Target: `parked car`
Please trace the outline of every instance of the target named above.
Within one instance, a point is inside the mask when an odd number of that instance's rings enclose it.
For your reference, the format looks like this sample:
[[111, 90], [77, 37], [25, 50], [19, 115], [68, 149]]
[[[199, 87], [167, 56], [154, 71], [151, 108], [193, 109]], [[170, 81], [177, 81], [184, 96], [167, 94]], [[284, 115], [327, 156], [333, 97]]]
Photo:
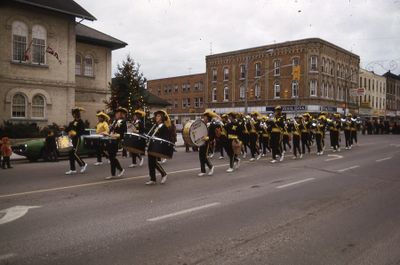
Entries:
[[[34, 162], [38, 160], [43, 158], [44, 152], [45, 141], [44, 137], [39, 139], [34, 139], [14, 145], [12, 147], [13, 152], [19, 155], [24, 156], [31, 162]], [[86, 148], [84, 144], [80, 144], [78, 150], [78, 154], [84, 156], [92, 156], [96, 154], [96, 150]], [[95, 129], [85, 129], [85, 134], [81, 136], [81, 142], [84, 143], [85, 136], [95, 134]], [[68, 151], [64, 149], [58, 149], [58, 157], [64, 157], [68, 156]]]

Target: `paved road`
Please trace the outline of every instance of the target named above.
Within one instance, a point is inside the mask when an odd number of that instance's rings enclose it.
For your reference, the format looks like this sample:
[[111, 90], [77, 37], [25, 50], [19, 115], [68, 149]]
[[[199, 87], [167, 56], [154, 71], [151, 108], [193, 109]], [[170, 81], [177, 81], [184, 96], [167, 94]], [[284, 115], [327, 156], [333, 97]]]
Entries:
[[[196, 177], [199, 170], [197, 153], [177, 152], [174, 159], [164, 164], [169, 176], [167, 185], [145, 186], [147, 167], [128, 169], [125, 179], [110, 181], [103, 180], [109, 173], [108, 165], [97, 167], [91, 166], [85, 174], [67, 176], [63, 174], [67, 167], [67, 161], [56, 163], [19, 163], [13, 170], [0, 170], [0, 264], [219, 264], [400, 264], [400, 191], [400, 136], [376, 136], [360, 136], [360, 144], [351, 150], [333, 154], [329, 150], [324, 156], [308, 155], [303, 160], [291, 160], [289, 156], [283, 163], [271, 164], [265, 159], [255, 162], [244, 162], [235, 174], [226, 174], [227, 160], [212, 160], [217, 166], [214, 177]], [[11, 216], [22, 216], [15, 220], [1, 224]], [[123, 159], [122, 164], [127, 167], [130, 159]], [[31, 209], [21, 206], [40, 206]], [[91, 165], [95, 160], [89, 159]]]

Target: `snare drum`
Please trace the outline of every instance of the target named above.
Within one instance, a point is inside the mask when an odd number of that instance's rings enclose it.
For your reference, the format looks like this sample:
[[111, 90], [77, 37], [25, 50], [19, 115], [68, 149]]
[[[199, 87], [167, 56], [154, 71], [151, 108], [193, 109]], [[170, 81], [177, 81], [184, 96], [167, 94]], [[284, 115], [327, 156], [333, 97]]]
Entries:
[[61, 152], [68, 152], [72, 150], [73, 148], [73, 144], [71, 138], [67, 136], [59, 136], [61, 137], [57, 137], [56, 142], [58, 151]]
[[104, 137], [103, 135], [95, 134], [94, 135], [90, 135], [84, 136], [84, 144], [85, 148], [90, 149], [92, 149], [97, 150], [100, 146], [100, 139]]
[[174, 149], [174, 143], [171, 142], [160, 138], [155, 137], [151, 137], [149, 142], [148, 151], [148, 155], [155, 156], [153, 157], [166, 158], [171, 159], [173, 155]]
[[184, 127], [183, 132], [183, 139], [185, 143], [191, 146], [201, 146], [205, 144], [205, 142], [204, 138], [208, 135], [208, 131], [207, 126], [201, 119], [196, 119], [198, 120], [192, 120], [187, 122]]
[[147, 139], [145, 136], [135, 133], [125, 133], [124, 138], [123, 144], [124, 146], [129, 152], [137, 154], [145, 154], [146, 140]]
[[103, 136], [105, 137], [100, 138], [100, 147], [107, 151], [108, 152], [118, 152], [118, 140], [114, 138], [107, 136]]

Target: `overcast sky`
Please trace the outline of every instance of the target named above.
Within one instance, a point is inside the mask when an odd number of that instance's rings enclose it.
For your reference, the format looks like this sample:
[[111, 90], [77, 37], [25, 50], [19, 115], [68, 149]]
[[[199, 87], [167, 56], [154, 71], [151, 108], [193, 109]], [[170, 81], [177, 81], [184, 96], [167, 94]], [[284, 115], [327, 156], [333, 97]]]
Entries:
[[400, 0], [251, 0], [115, 0], [111, 1], [99, 0], [74, 0], [97, 18], [96, 22], [84, 21], [83, 23], [128, 43], [128, 47], [113, 52], [113, 74], [116, 70], [116, 66], [129, 54], [141, 65], [141, 70], [147, 79], [152, 79], [205, 72], [205, 55], [218, 53], [304, 38], [315, 37], [321, 38], [353, 52], [361, 57], [361, 67], [380, 73], [390, 69], [396, 74], [400, 74]]

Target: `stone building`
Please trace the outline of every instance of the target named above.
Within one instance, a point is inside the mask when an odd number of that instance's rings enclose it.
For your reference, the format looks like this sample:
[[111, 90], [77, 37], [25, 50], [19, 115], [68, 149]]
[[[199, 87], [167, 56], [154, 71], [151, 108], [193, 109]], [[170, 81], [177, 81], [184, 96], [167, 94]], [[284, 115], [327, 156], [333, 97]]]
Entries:
[[385, 116], [393, 118], [397, 116], [398, 119], [400, 116], [400, 76], [394, 74], [389, 71], [383, 75], [386, 79], [387, 90], [386, 91], [386, 114]]
[[376, 117], [384, 117], [386, 112], [386, 78], [375, 73], [364, 69], [360, 69], [359, 80], [359, 87], [365, 89], [365, 95], [358, 97], [359, 109], [359, 113], [361, 116]]
[[72, 0], [3, 0], [0, 5], [0, 80], [0, 120], [7, 120], [13, 122], [23, 122], [36, 123], [40, 126], [45, 126], [54, 122], [60, 125], [66, 124], [71, 118], [70, 111], [75, 105], [82, 106], [87, 110], [83, 118], [89, 120], [93, 126], [96, 121], [95, 112], [104, 108], [104, 101], [109, 93], [108, 84], [111, 80], [111, 59], [112, 51], [126, 46], [126, 43], [79, 23], [76, 19], [95, 20], [95, 17]]
[[148, 80], [147, 85], [147, 89], [154, 94], [168, 101], [171, 105], [166, 108], [171, 117], [176, 123], [178, 128], [187, 120], [194, 119], [201, 116], [205, 109], [205, 94], [206, 96], [205, 82], [206, 74], [194, 74], [160, 79]]
[[[323, 111], [344, 113], [357, 111], [356, 99], [349, 96], [349, 90], [358, 86], [358, 80], [359, 64], [360, 60], [359, 56], [324, 40], [316, 38], [312, 38], [267, 45], [258, 47], [206, 56], [206, 82], [207, 92], [206, 99], [207, 107], [213, 109], [218, 113], [233, 111], [245, 112], [247, 104], [247, 112], [256, 111], [263, 113], [272, 112], [275, 105], [282, 105], [284, 112], [291, 116], [298, 112], [311, 112], [316, 113]], [[294, 66], [300, 66], [300, 75], [299, 80], [295, 80], [293, 73]]]

